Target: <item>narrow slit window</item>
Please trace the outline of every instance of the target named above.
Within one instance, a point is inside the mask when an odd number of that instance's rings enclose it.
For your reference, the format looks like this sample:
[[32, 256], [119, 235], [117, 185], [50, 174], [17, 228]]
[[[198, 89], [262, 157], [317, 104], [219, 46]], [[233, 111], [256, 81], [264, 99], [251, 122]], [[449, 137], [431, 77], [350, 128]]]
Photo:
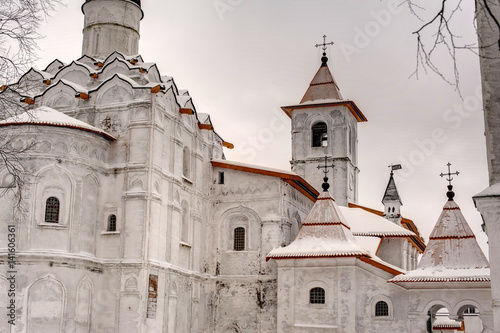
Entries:
[[218, 184], [224, 184], [224, 172], [219, 172]]
[[385, 317], [389, 316], [389, 309], [388, 304], [384, 301], [378, 301], [375, 306], [375, 316], [378, 317]]
[[242, 227], [238, 227], [234, 229], [234, 250], [237, 251], [241, 251], [245, 250], [245, 229]]
[[319, 287], [315, 287], [310, 290], [310, 304], [325, 304], [325, 291], [324, 289]]
[[112, 232], [116, 231], [117, 224], [116, 226], [116, 224], [117, 220], [116, 215], [112, 214], [108, 216], [108, 226], [107, 231], [111, 231]]
[[59, 218], [60, 204], [59, 200], [55, 197], [50, 197], [46, 200], [45, 215], [45, 222], [48, 223], [59, 223]]

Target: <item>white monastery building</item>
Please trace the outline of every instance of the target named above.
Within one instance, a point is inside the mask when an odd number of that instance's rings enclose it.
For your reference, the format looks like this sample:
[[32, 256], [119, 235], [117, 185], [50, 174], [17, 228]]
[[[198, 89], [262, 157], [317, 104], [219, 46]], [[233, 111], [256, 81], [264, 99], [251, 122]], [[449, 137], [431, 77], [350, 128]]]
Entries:
[[[167, 332], [171, 333], [248, 332], [313, 333], [322, 332], [494, 332], [490, 268], [449, 187], [447, 201], [426, 246], [414, 222], [401, 216], [401, 202], [392, 171], [383, 198], [384, 212], [368, 208], [358, 204], [357, 125], [367, 120], [354, 101], [344, 98], [329, 69], [325, 54], [309, 87], [298, 104], [281, 107], [291, 120], [292, 151], [291, 172], [226, 160], [223, 151], [234, 146], [219, 135], [209, 115], [197, 109], [187, 90], [178, 89], [172, 77], [162, 75], [156, 65], [139, 56], [139, 28], [143, 13], [140, 0], [86, 0], [81, 9], [85, 16], [82, 57], [66, 64], [56, 59], [43, 70], [31, 69], [14, 84], [2, 86], [0, 93], [27, 112], [0, 117], [0, 130], [10, 135], [14, 147], [32, 146], [20, 158], [32, 176], [26, 179], [21, 206], [16, 204], [15, 188], [0, 197], [0, 230], [16, 225], [16, 326], [7, 323], [9, 297], [2, 291], [0, 332]], [[8, 238], [0, 236], [0, 290], [8, 290]], [[0, 169], [0, 190], [9, 190], [13, 179], [9, 169]]]

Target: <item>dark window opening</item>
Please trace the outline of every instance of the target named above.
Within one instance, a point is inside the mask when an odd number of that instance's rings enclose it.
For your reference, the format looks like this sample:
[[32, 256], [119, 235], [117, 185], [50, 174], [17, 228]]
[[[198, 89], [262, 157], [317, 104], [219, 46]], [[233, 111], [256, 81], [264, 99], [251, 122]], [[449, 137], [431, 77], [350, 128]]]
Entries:
[[383, 301], [380, 301], [376, 303], [375, 308], [375, 315], [376, 317], [380, 317], [389, 316], [389, 308], [387, 303]]
[[55, 197], [50, 197], [46, 200], [45, 215], [45, 222], [48, 223], [58, 223], [59, 221], [59, 216], [60, 204], [59, 200]]
[[112, 232], [116, 231], [116, 215], [113, 214], [108, 217], [108, 226], [107, 231], [111, 231]]
[[234, 250], [237, 251], [243, 251], [245, 248], [245, 229], [242, 227], [238, 227], [234, 229]]
[[218, 184], [224, 184], [224, 172], [219, 172]]
[[310, 304], [325, 304], [325, 291], [324, 289], [319, 287], [315, 287], [310, 290]]
[[315, 147], [319, 147], [326, 146], [328, 145], [327, 130], [327, 125], [323, 122], [319, 122], [312, 126], [312, 146]]

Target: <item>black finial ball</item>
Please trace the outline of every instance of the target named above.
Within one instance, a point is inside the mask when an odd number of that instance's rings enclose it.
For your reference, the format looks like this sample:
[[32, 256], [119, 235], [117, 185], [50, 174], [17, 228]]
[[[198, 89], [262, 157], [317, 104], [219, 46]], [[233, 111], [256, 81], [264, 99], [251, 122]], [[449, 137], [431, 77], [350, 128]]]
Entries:
[[322, 66], [326, 66], [328, 59], [326, 56], [326, 53], [323, 53], [323, 57], [321, 58], [322, 64]]
[[448, 185], [447, 188], [448, 186], [448, 192], [446, 194], [448, 198], [448, 201], [453, 201], [453, 199], [455, 195], [456, 194], [452, 191], [453, 187], [452, 185]]
[[325, 177], [323, 178], [324, 182], [322, 185], [323, 190], [324, 192], [328, 192], [328, 190], [330, 186], [328, 183], [328, 177]]

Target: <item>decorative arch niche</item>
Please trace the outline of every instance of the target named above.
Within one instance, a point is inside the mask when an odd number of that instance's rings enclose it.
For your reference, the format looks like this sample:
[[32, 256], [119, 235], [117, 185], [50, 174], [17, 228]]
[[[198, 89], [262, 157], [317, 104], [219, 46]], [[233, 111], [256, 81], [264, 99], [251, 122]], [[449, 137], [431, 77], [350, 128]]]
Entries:
[[51, 275], [36, 281], [28, 288], [27, 299], [28, 299], [27, 306], [27, 333], [52, 332], [63, 332], [63, 323], [65, 303], [66, 294], [62, 283], [57, 280]]

